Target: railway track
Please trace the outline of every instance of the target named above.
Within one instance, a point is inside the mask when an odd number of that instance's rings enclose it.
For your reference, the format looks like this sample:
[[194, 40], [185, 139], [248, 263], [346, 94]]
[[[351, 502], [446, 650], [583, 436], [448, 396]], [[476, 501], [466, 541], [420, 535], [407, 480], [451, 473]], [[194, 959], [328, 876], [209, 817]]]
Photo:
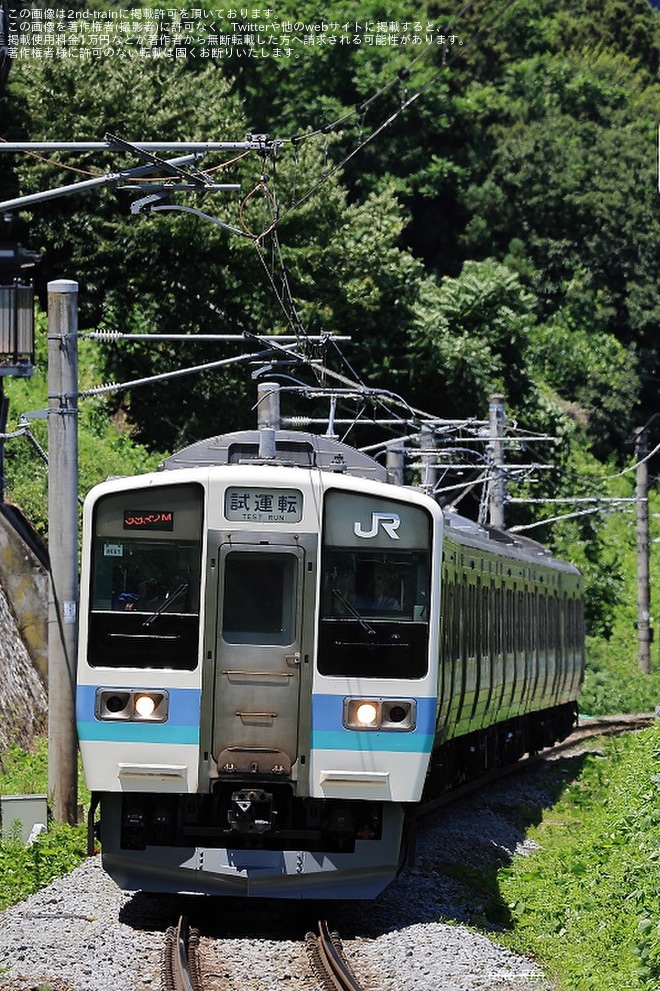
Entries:
[[197, 930], [190, 927], [185, 916], [181, 916], [176, 926], [169, 927], [166, 932], [163, 962], [163, 979], [162, 983], [163, 991], [204, 991], [200, 969], [199, 946], [199, 934]]
[[[176, 926], [169, 927], [166, 933], [163, 959], [162, 978], [162, 991], [206, 991], [203, 975], [199, 941], [199, 932], [188, 924], [186, 917], [181, 916]], [[306, 948], [314, 975], [323, 991], [363, 991], [344, 954], [340, 938], [336, 932], [331, 932], [326, 920], [322, 920], [317, 923], [318, 933], [308, 932], [305, 938]]]

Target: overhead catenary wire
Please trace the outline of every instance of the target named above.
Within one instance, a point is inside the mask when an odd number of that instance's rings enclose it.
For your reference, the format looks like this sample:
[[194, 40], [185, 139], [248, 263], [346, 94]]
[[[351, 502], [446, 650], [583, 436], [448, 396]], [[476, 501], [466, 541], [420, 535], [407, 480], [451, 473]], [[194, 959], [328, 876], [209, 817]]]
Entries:
[[[367, 146], [378, 137], [433, 86], [449, 67], [462, 58], [474, 47], [480, 37], [500, 19], [518, 0], [505, 0], [504, 4], [474, 33], [466, 45], [449, 58], [444, 58], [441, 67], [412, 95], [401, 101], [400, 105], [367, 135], [361, 138], [357, 145], [351, 150], [302, 195], [279, 215], [278, 224], [302, 205], [330, 179]], [[331, 124], [318, 127], [307, 134], [288, 139], [289, 143], [297, 143], [317, 135], [330, 133], [338, 126], [361, 112], [402, 78], [401, 72], [404, 71], [404, 78], [409, 78], [410, 68], [431, 51], [437, 50], [433, 44], [429, 44], [410, 64], [405, 70], [400, 70], [395, 77], [368, 98], [358, 103], [354, 109], [341, 117]], [[474, 4], [476, 0], [468, 0], [461, 9], [447, 28], [453, 27]]]
[[[256, 236], [254, 242], [263, 266], [279, 304], [287, 319], [291, 329], [305, 337], [306, 333], [294, 302], [283, 261], [281, 265], [282, 291], [278, 291], [262, 253], [258, 249], [269, 234], [274, 240], [274, 248], [281, 258], [279, 243], [275, 241], [278, 227], [283, 220], [293, 213], [302, 205], [367, 145], [378, 137], [407, 109], [434, 85], [448, 66], [467, 53], [485, 31], [495, 24], [516, 0], [506, 0], [503, 6], [494, 13], [475, 33], [466, 46], [449, 59], [443, 56], [443, 64], [413, 95], [403, 100], [398, 108], [365, 137], [361, 135], [359, 143], [315, 183], [285, 209], [280, 211], [277, 197], [268, 189], [264, 176], [244, 201], [242, 207], [261, 185], [270, 198], [274, 215], [271, 224]], [[430, 43], [409, 65], [365, 100], [360, 101], [350, 113], [343, 115], [333, 124], [319, 127], [305, 135], [297, 135], [288, 140], [295, 150], [298, 144], [309, 137], [335, 130], [337, 126], [357, 114], [363, 115], [365, 110], [381, 95], [388, 91], [398, 81], [410, 78], [410, 69], [436, 47]], [[448, 33], [474, 4], [475, 0], [467, 0], [445, 29]], [[343, 356], [340, 348], [335, 344], [335, 349], [358, 382], [359, 378]], [[321, 374], [317, 368], [315, 375]]]
[[30, 442], [46, 465], [48, 464], [48, 455], [39, 443], [30, 429], [22, 419], [18, 428], [12, 432], [0, 433], [0, 441], [15, 439], [19, 437], [25, 436]]
[[179, 369], [134, 380], [118, 383], [110, 383], [82, 391], [78, 394], [78, 398], [83, 399], [139, 386], [172, 379], [248, 361], [267, 356], [269, 350], [257, 352], [251, 352], [229, 358], [206, 363], [183, 369]]
[[611, 513], [621, 511], [614, 507], [609, 507], [601, 505], [551, 517], [541, 519], [528, 524], [513, 525], [508, 529], [512, 532], [522, 532], [540, 527], [548, 524], [552, 524], [599, 513]]
[[[79, 340], [92, 340], [109, 343], [125, 340], [145, 342], [160, 341], [165, 341], [193, 343], [243, 342], [246, 336], [243, 332], [228, 334], [171, 333], [133, 332], [109, 331], [92, 331], [79, 334]], [[348, 341], [351, 337], [345, 336], [340, 336], [336, 339], [330, 332], [314, 336], [309, 339], [318, 342], [323, 342], [327, 339]], [[280, 343], [298, 342], [299, 336], [279, 334], [272, 337]], [[262, 335], [263, 340], [269, 339], [268, 335]]]

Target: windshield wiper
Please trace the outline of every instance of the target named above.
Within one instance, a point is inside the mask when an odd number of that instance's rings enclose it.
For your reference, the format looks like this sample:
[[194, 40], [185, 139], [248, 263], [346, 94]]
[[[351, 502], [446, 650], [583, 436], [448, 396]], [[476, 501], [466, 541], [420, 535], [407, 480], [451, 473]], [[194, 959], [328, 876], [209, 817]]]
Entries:
[[331, 591], [341, 603], [359, 623], [363, 629], [373, 636], [376, 635], [376, 630], [364, 618], [346, 596], [335, 587], [333, 586]]
[[162, 602], [157, 608], [142, 624], [143, 627], [148, 627], [160, 616], [162, 612], [176, 601], [188, 590], [189, 582], [186, 581], [178, 586], [172, 594], [165, 597]]

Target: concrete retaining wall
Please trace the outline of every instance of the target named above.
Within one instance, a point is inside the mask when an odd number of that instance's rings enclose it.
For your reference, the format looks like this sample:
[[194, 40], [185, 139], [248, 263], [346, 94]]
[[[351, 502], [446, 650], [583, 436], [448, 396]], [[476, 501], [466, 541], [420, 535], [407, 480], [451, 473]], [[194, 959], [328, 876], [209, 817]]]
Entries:
[[20, 511], [15, 507], [5, 504], [0, 507], [0, 586], [4, 591], [15, 619], [17, 630], [45, 685], [47, 680], [48, 668], [48, 604], [49, 578], [47, 568], [47, 551]]

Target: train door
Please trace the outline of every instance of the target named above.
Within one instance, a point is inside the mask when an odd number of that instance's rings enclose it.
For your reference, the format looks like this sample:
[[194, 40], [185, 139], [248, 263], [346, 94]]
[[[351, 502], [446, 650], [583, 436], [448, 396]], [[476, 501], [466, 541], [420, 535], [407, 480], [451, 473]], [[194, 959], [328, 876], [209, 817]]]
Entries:
[[302, 606], [305, 550], [292, 541], [288, 543], [264, 544], [233, 543], [221, 546], [219, 555], [220, 569], [212, 751], [220, 772], [226, 771], [288, 775], [297, 756], [299, 717]]

